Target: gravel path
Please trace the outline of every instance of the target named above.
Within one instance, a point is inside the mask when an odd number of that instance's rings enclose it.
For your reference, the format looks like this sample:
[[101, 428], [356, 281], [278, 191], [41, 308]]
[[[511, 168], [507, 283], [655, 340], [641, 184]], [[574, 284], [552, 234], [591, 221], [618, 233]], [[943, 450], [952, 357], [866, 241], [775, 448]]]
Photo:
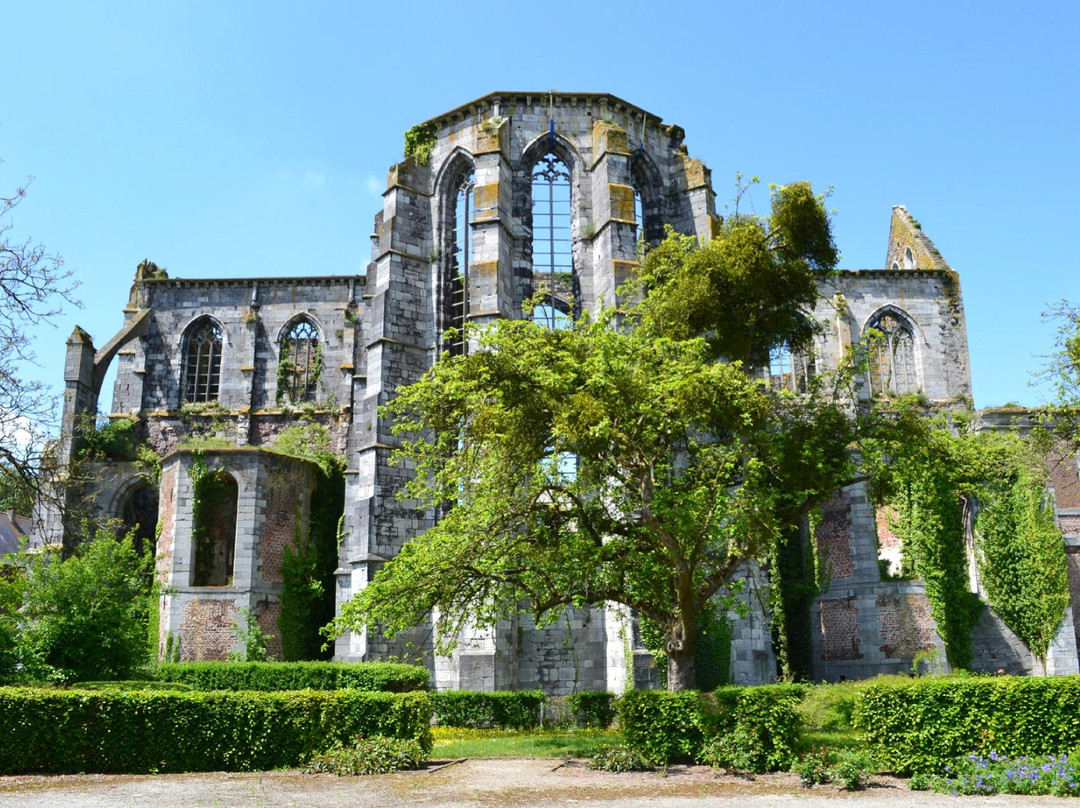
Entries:
[[304, 775], [294, 772], [188, 774], [147, 776], [90, 775], [0, 777], [0, 808], [259, 808], [398, 808], [498, 806], [597, 806], [601, 808], [643, 808], [648, 805], [713, 808], [762, 808], [781, 805], [796, 808], [836, 808], [848, 804], [869, 808], [906, 808], [910, 806], [1037, 806], [1077, 805], [1075, 800], [1007, 796], [983, 798], [963, 798], [909, 791], [903, 781], [877, 777], [870, 787], [856, 793], [840, 792], [830, 785], [801, 790], [794, 775], [782, 774], [747, 779], [718, 776], [704, 767], [673, 767], [666, 776], [649, 772], [617, 775], [588, 771], [580, 760], [564, 764], [551, 760], [502, 760], [470, 760], [440, 769], [370, 777], [341, 778], [330, 775]]

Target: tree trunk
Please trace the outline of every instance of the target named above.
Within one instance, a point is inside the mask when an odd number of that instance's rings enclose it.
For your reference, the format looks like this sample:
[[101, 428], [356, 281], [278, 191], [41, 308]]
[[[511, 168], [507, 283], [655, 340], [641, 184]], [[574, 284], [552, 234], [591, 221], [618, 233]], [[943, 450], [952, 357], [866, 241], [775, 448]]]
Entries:
[[676, 652], [668, 651], [667, 684], [668, 691], [676, 691], [694, 689], [696, 685], [696, 675], [694, 653], [692, 648], [688, 651], [684, 648]]
[[668, 663], [667, 687], [669, 691], [677, 691], [696, 688], [695, 652], [698, 630], [697, 615], [686, 608], [677, 623], [670, 629], [665, 643]]

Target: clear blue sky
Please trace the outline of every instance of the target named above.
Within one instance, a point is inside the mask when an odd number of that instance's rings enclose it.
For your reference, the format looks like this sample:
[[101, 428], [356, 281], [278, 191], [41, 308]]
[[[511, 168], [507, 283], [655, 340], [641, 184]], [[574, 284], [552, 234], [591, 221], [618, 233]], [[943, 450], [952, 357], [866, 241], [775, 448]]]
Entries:
[[835, 233], [845, 269], [884, 265], [891, 205], [905, 203], [962, 278], [976, 405], [1039, 404], [1044, 394], [1027, 383], [1050, 346], [1052, 329], [1039, 320], [1047, 302], [1080, 295], [1073, 237], [1079, 215], [1080, 4], [804, 2], [568, 3], [150, 2], [34, 2], [6, 3], [3, 15], [5, 71], [0, 96], [0, 189], [7, 194], [32, 173], [36, 178], [15, 219], [16, 229], [60, 252], [82, 283], [83, 310], [72, 310], [36, 336], [40, 379], [61, 384], [64, 341], [77, 322], [102, 346], [120, 326], [134, 267], [145, 257], [185, 277], [362, 273], [388, 167], [402, 156], [402, 133], [407, 127], [496, 89], [610, 92], [684, 127], [690, 152], [710, 165], [719, 200], [727, 198], [736, 170], [772, 183], [809, 178], [818, 188], [834, 185]]

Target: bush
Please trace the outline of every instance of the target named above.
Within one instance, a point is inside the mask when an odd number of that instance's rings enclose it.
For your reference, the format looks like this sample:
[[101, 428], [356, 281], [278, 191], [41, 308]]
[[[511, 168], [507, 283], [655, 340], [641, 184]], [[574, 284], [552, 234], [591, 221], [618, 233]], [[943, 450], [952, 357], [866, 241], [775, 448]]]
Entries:
[[367, 738], [357, 737], [351, 746], [338, 745], [327, 751], [314, 754], [304, 770], [309, 773], [330, 773], [340, 776], [347, 776], [381, 774], [421, 768], [427, 758], [426, 753], [416, 740], [379, 737]]
[[868, 756], [864, 752], [852, 750], [844, 750], [840, 755], [829, 771], [830, 778], [847, 790], [857, 790], [864, 785], [871, 766]]
[[892, 681], [867, 686], [853, 718], [870, 746], [877, 749], [883, 766], [904, 776], [916, 772], [942, 774], [950, 763], [972, 751], [985, 756], [992, 750], [1011, 758], [1055, 754], [1080, 747], [1080, 675], [1042, 678], [1009, 677]]
[[606, 729], [614, 722], [616, 715], [614, 694], [606, 691], [585, 691], [580, 693], [570, 695], [566, 697], [566, 705], [568, 716], [577, 727]]
[[815, 753], [809, 753], [801, 758], [791, 767], [791, 771], [799, 776], [801, 785], [808, 788], [817, 785], [828, 783], [831, 779], [826, 761], [822, 755]]
[[654, 769], [655, 765], [643, 754], [639, 751], [626, 746], [617, 746], [600, 751], [588, 760], [588, 769], [617, 773], [636, 771], [648, 771]]
[[0, 608], [18, 615], [3, 621], [7, 629], [0, 632], [0, 661], [9, 667], [0, 672], [0, 680], [63, 683], [81, 680], [126, 679], [149, 663], [147, 636], [150, 610], [157, 607], [151, 595], [153, 557], [137, 553], [131, 534], [119, 541], [111, 531], [101, 530], [92, 538], [87, 536], [74, 555], [63, 561], [57, 552], [19, 553], [15, 563], [22, 571], [0, 577]]
[[[755, 771], [786, 770], [797, 758], [801, 719], [796, 709], [806, 688], [796, 685], [771, 685], [751, 688], [732, 687], [722, 688], [711, 694], [701, 694], [696, 691], [669, 692], [663, 691], [632, 691], [619, 699], [618, 710], [622, 729], [628, 745], [643, 752], [648, 758], [661, 762], [699, 759], [720, 767]], [[718, 740], [706, 747], [706, 741], [731, 735], [730, 740]]]
[[0, 773], [9, 774], [32, 772], [64, 773], [83, 772], [115, 773], [262, 770], [303, 765], [312, 754], [359, 737], [382, 736], [414, 740], [426, 751], [433, 745], [430, 730], [431, 703], [427, 693], [390, 694], [357, 691], [268, 693], [46, 690], [22, 688], [0, 688]]
[[542, 691], [508, 691], [486, 692], [460, 691], [443, 691], [431, 694], [437, 723], [442, 726], [474, 728], [526, 729], [540, 726], [541, 706], [546, 700]]
[[349, 688], [370, 691], [403, 692], [427, 689], [429, 674], [424, 667], [394, 663], [267, 662], [192, 662], [188, 663], [162, 663], [157, 670], [157, 678], [163, 681], [182, 682], [202, 691], [231, 690], [281, 691], [310, 689], [317, 690], [336, 690]]

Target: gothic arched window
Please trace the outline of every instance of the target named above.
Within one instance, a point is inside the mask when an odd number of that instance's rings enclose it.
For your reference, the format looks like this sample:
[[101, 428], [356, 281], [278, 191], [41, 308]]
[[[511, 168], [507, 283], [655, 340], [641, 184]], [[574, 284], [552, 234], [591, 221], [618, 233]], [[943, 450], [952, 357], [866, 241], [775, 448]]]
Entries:
[[786, 341], [771, 351], [767, 377], [770, 389], [778, 390], [783, 389], [798, 393], [808, 392], [810, 380], [816, 373], [816, 363], [812, 350], [792, 351], [789, 345]]
[[318, 329], [310, 319], [304, 317], [297, 320], [282, 337], [279, 354], [277, 399], [279, 403], [298, 403], [316, 400], [318, 383], [322, 364], [321, 344]]
[[906, 395], [918, 392], [920, 386], [917, 372], [913, 329], [907, 320], [895, 312], [886, 309], [868, 322], [866, 333], [873, 336], [869, 350], [869, 384], [871, 395]]
[[189, 332], [185, 341], [184, 356], [184, 401], [194, 403], [215, 401], [219, 398], [222, 348], [223, 343], [221, 328], [207, 317], [197, 322]]
[[559, 327], [559, 313], [566, 306], [558, 303], [575, 298], [572, 234], [571, 175], [567, 166], [552, 150], [538, 160], [532, 171], [532, 273], [534, 290], [545, 293], [546, 305], [537, 306], [533, 319], [539, 321], [541, 316], [547, 316], [546, 324], [553, 328]]
[[471, 169], [457, 185], [454, 195], [450, 231], [452, 239], [447, 275], [445, 282], [447, 309], [445, 320], [447, 330], [452, 332], [444, 341], [444, 350], [455, 356], [465, 354], [468, 348], [465, 328], [470, 313], [469, 284], [470, 263], [473, 259], [473, 236], [470, 222], [473, 212], [473, 193], [475, 182], [475, 174]]

